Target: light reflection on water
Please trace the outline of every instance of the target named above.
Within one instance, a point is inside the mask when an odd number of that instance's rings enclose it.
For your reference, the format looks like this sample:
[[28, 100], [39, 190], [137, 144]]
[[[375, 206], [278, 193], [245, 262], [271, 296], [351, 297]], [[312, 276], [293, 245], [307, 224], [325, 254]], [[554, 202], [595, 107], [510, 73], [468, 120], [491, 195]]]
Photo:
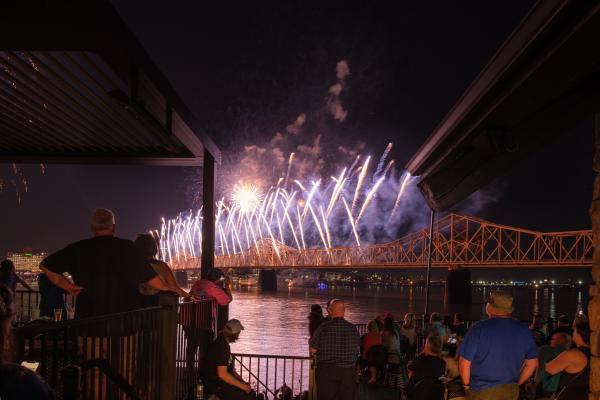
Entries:
[[[416, 286], [404, 286], [395, 288], [375, 287], [333, 287], [324, 290], [297, 288], [285, 289], [275, 293], [261, 293], [255, 287], [234, 292], [234, 300], [230, 307], [230, 318], [239, 318], [245, 328], [238, 342], [232, 345], [233, 352], [242, 353], [290, 355], [305, 356], [308, 351], [308, 327], [307, 318], [311, 304], [317, 303], [325, 307], [325, 303], [332, 298], [340, 298], [347, 302], [347, 319], [354, 323], [365, 323], [377, 315], [390, 312], [400, 319], [405, 312], [423, 313], [425, 288]], [[556, 317], [562, 313], [572, 317], [576, 311], [587, 306], [587, 292], [581, 288], [545, 288], [541, 297], [536, 289], [526, 288], [507, 288], [515, 298], [515, 316], [521, 319], [530, 319], [533, 313], [543, 309], [545, 317]], [[491, 288], [474, 288], [473, 299], [473, 306], [461, 311], [466, 318], [477, 319], [482, 317], [485, 308], [484, 297], [490, 293]], [[443, 312], [443, 287], [432, 287], [430, 311]]]

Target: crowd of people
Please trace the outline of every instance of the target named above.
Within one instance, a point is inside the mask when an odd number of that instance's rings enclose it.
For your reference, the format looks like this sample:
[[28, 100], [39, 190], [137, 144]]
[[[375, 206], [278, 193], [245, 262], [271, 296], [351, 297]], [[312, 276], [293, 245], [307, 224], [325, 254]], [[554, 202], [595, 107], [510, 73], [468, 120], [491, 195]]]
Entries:
[[[535, 315], [529, 327], [512, 317], [513, 297], [506, 292], [493, 292], [487, 300], [486, 311], [488, 318], [467, 327], [460, 314], [443, 317], [433, 312], [426, 323], [418, 323], [416, 315], [409, 313], [399, 322], [390, 314], [368, 321], [365, 335], [359, 336], [357, 326], [345, 319], [347, 303], [340, 299], [331, 299], [326, 306], [327, 316], [320, 305], [312, 305], [309, 316], [309, 351], [315, 358], [315, 377], [318, 399], [353, 399], [358, 383], [391, 387], [404, 390], [409, 399], [480, 399], [515, 400], [523, 398], [573, 400], [587, 397], [590, 365], [590, 326], [584, 315], [579, 313], [573, 320], [561, 315], [551, 328], [542, 315]], [[186, 298], [210, 298], [223, 307], [232, 301], [231, 282], [217, 268], [204, 278], [194, 283], [189, 293], [180, 287], [166, 262], [156, 259], [157, 243], [151, 235], [141, 234], [133, 241], [115, 237], [115, 216], [109, 209], [96, 209], [91, 220], [92, 238], [73, 243], [44, 259], [40, 266], [39, 288], [42, 295], [40, 306], [41, 316], [50, 315], [57, 309], [64, 309], [64, 293], [78, 297], [74, 318], [92, 317], [132, 310], [157, 304], [157, 295], [162, 292], [171, 292]], [[16, 273], [11, 260], [0, 263], [0, 398], [5, 399], [30, 398], [53, 399], [54, 393], [38, 376], [11, 361], [10, 329], [13, 318], [14, 292], [19, 283], [32, 290]], [[244, 328], [239, 320], [232, 319], [223, 325], [204, 358], [202, 372], [207, 394], [216, 394], [220, 400], [257, 399], [250, 386], [233, 369], [230, 344], [236, 341]], [[180, 317], [189, 346], [194, 352], [201, 342], [194, 331], [185, 329]], [[289, 388], [283, 387], [279, 397], [291, 395]], [[120, 296], [106, 296], [109, 292]]]
[[[366, 324], [366, 332], [359, 339], [356, 327], [344, 319], [346, 304], [341, 300], [333, 300], [327, 303], [327, 317], [319, 305], [312, 305], [309, 317], [310, 349], [316, 359], [316, 388], [319, 400], [353, 398], [357, 383], [390, 387], [402, 390], [409, 400], [465, 399], [472, 400], [486, 399], [503, 400], [534, 399], [550, 399], [573, 400], [587, 398], [589, 383], [590, 353], [590, 330], [588, 321], [581, 312], [571, 320], [562, 314], [551, 329], [541, 315], [535, 315], [529, 327], [511, 316], [514, 310], [512, 295], [499, 291], [491, 294], [487, 300], [486, 311], [488, 318], [473, 324], [469, 329], [459, 313], [441, 318], [440, 313], [432, 313], [425, 324], [418, 324], [414, 314], [405, 314], [403, 321], [395, 321], [392, 315], [379, 316]], [[424, 338], [422, 350], [416, 353], [420, 338]]]

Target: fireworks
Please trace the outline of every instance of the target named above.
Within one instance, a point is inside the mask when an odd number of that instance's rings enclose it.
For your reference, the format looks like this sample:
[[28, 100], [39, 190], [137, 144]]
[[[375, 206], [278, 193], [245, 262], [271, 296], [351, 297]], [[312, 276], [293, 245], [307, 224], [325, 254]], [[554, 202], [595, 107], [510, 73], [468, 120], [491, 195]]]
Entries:
[[253, 212], [260, 204], [261, 200], [260, 190], [256, 186], [249, 184], [237, 184], [234, 188], [232, 196], [232, 202], [234, 207], [238, 208], [241, 214], [245, 214]]
[[[289, 176], [293, 168], [294, 153], [290, 154], [283, 176], [263, 194], [260, 188], [250, 183], [239, 183], [234, 186], [230, 198], [223, 198], [216, 202], [215, 231], [216, 253], [221, 256], [229, 256], [247, 251], [270, 252], [277, 258], [282, 248], [300, 251], [311, 248], [330, 248], [344, 246], [360, 246], [368, 242], [364, 236], [375, 229], [383, 229], [392, 222], [395, 215], [412, 177], [406, 172], [399, 174], [393, 170], [394, 160], [389, 161], [384, 169], [386, 158], [391, 148], [389, 143], [374, 172], [369, 170], [370, 156], [366, 157], [364, 163], [359, 163], [360, 155], [347, 167], [340, 170], [338, 174], [327, 179], [314, 179], [307, 182]], [[162, 220], [162, 228], [151, 232], [160, 243], [160, 256], [170, 263], [179, 264], [199, 257], [201, 253], [202, 231], [202, 209], [183, 213], [171, 220]]]
[[[18, 203], [21, 204], [23, 194], [29, 192], [29, 185], [28, 180], [22, 168], [15, 163], [11, 163], [8, 169], [10, 172], [9, 176], [5, 178], [6, 174], [2, 174], [2, 170], [0, 170], [0, 194], [4, 192], [5, 188], [10, 186], [14, 191]], [[39, 164], [41, 175], [45, 174], [45, 164]]]

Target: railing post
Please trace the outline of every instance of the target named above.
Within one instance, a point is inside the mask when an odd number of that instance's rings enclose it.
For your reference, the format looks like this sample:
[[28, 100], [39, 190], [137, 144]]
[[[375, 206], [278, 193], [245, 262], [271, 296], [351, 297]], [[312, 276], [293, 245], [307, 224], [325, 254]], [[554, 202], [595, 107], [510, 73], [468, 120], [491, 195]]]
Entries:
[[61, 374], [63, 390], [63, 400], [81, 400], [81, 367], [74, 365], [67, 365], [61, 370]]
[[309, 362], [309, 369], [310, 367], [309, 375], [308, 396], [308, 400], [317, 400], [317, 394], [315, 389], [316, 387], [316, 370], [315, 359], [311, 357], [311, 359]]
[[163, 307], [159, 324], [160, 345], [159, 352], [159, 397], [162, 400], [174, 400], [176, 392], [176, 349], [177, 335], [178, 313], [178, 296], [168, 293], [159, 294], [159, 305]]

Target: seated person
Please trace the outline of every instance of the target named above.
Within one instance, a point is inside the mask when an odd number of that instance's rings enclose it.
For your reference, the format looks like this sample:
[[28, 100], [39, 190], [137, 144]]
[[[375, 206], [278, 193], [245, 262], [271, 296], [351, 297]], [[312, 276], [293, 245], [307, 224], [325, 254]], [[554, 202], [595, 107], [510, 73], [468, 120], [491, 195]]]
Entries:
[[217, 338], [209, 348], [201, 372], [205, 386], [207, 395], [217, 395], [220, 400], [244, 400], [255, 399], [256, 395], [251, 395], [252, 389], [235, 371], [233, 359], [231, 352], [230, 344], [238, 340], [241, 331], [244, 329], [239, 320], [233, 319], [228, 321], [220, 332]]
[[454, 316], [452, 333], [454, 333], [456, 337], [460, 338], [464, 338], [466, 335], [468, 330], [467, 325], [464, 321], [463, 322], [462, 315], [459, 313], [455, 313]]
[[407, 387], [407, 394], [409, 399], [414, 398], [415, 395], [414, 390], [415, 385], [420, 381], [428, 378], [433, 379], [437, 379], [444, 376], [446, 371], [446, 362], [441, 358], [442, 342], [440, 337], [431, 335], [427, 337], [423, 352], [419, 355], [407, 366], [409, 379]]
[[566, 315], [560, 315], [557, 320], [557, 324], [555, 328], [548, 334], [547, 339], [547, 341], [548, 345], [551, 338], [552, 338], [555, 333], [561, 332], [569, 334], [571, 337], [573, 334], [573, 328], [572, 323], [568, 318]]
[[32, 399], [43, 400], [55, 400], [55, 393], [43, 379], [33, 372], [17, 364], [12, 363], [7, 361], [7, 351], [10, 334], [10, 325], [13, 315], [13, 292], [6, 286], [0, 283], [0, 399], [5, 400]]
[[572, 340], [570, 335], [564, 332], [558, 332], [552, 335], [549, 345], [542, 346], [538, 349], [539, 355], [539, 363], [540, 367], [537, 369], [534, 382], [536, 386], [536, 398], [550, 397], [556, 391], [559, 380], [559, 376], [557, 375], [552, 376], [545, 372], [545, 364], [556, 358], [559, 354], [568, 349], [570, 349]]
[[[376, 321], [370, 321], [367, 326], [367, 330], [368, 332], [361, 337], [361, 355], [359, 361], [359, 365], [367, 365], [368, 353], [370, 348], [376, 345], [382, 345], [382, 338], [379, 332], [379, 327]], [[370, 376], [368, 383], [376, 383], [376, 366], [369, 366]]]
[[583, 321], [576, 324], [573, 333], [573, 341], [576, 347], [563, 352], [545, 365], [545, 372], [551, 375], [560, 375], [555, 397], [566, 400], [585, 399], [589, 392], [590, 372], [590, 327], [588, 322]]
[[545, 326], [545, 322], [542, 315], [536, 314], [529, 328], [534, 338], [537, 347], [539, 347], [545, 344], [548, 338], [546, 338]]
[[462, 382], [459, 371], [458, 362], [458, 358], [455, 350], [454, 353], [450, 353], [446, 356], [442, 357], [446, 363], [446, 380], [447, 400], [465, 400], [466, 394]]

